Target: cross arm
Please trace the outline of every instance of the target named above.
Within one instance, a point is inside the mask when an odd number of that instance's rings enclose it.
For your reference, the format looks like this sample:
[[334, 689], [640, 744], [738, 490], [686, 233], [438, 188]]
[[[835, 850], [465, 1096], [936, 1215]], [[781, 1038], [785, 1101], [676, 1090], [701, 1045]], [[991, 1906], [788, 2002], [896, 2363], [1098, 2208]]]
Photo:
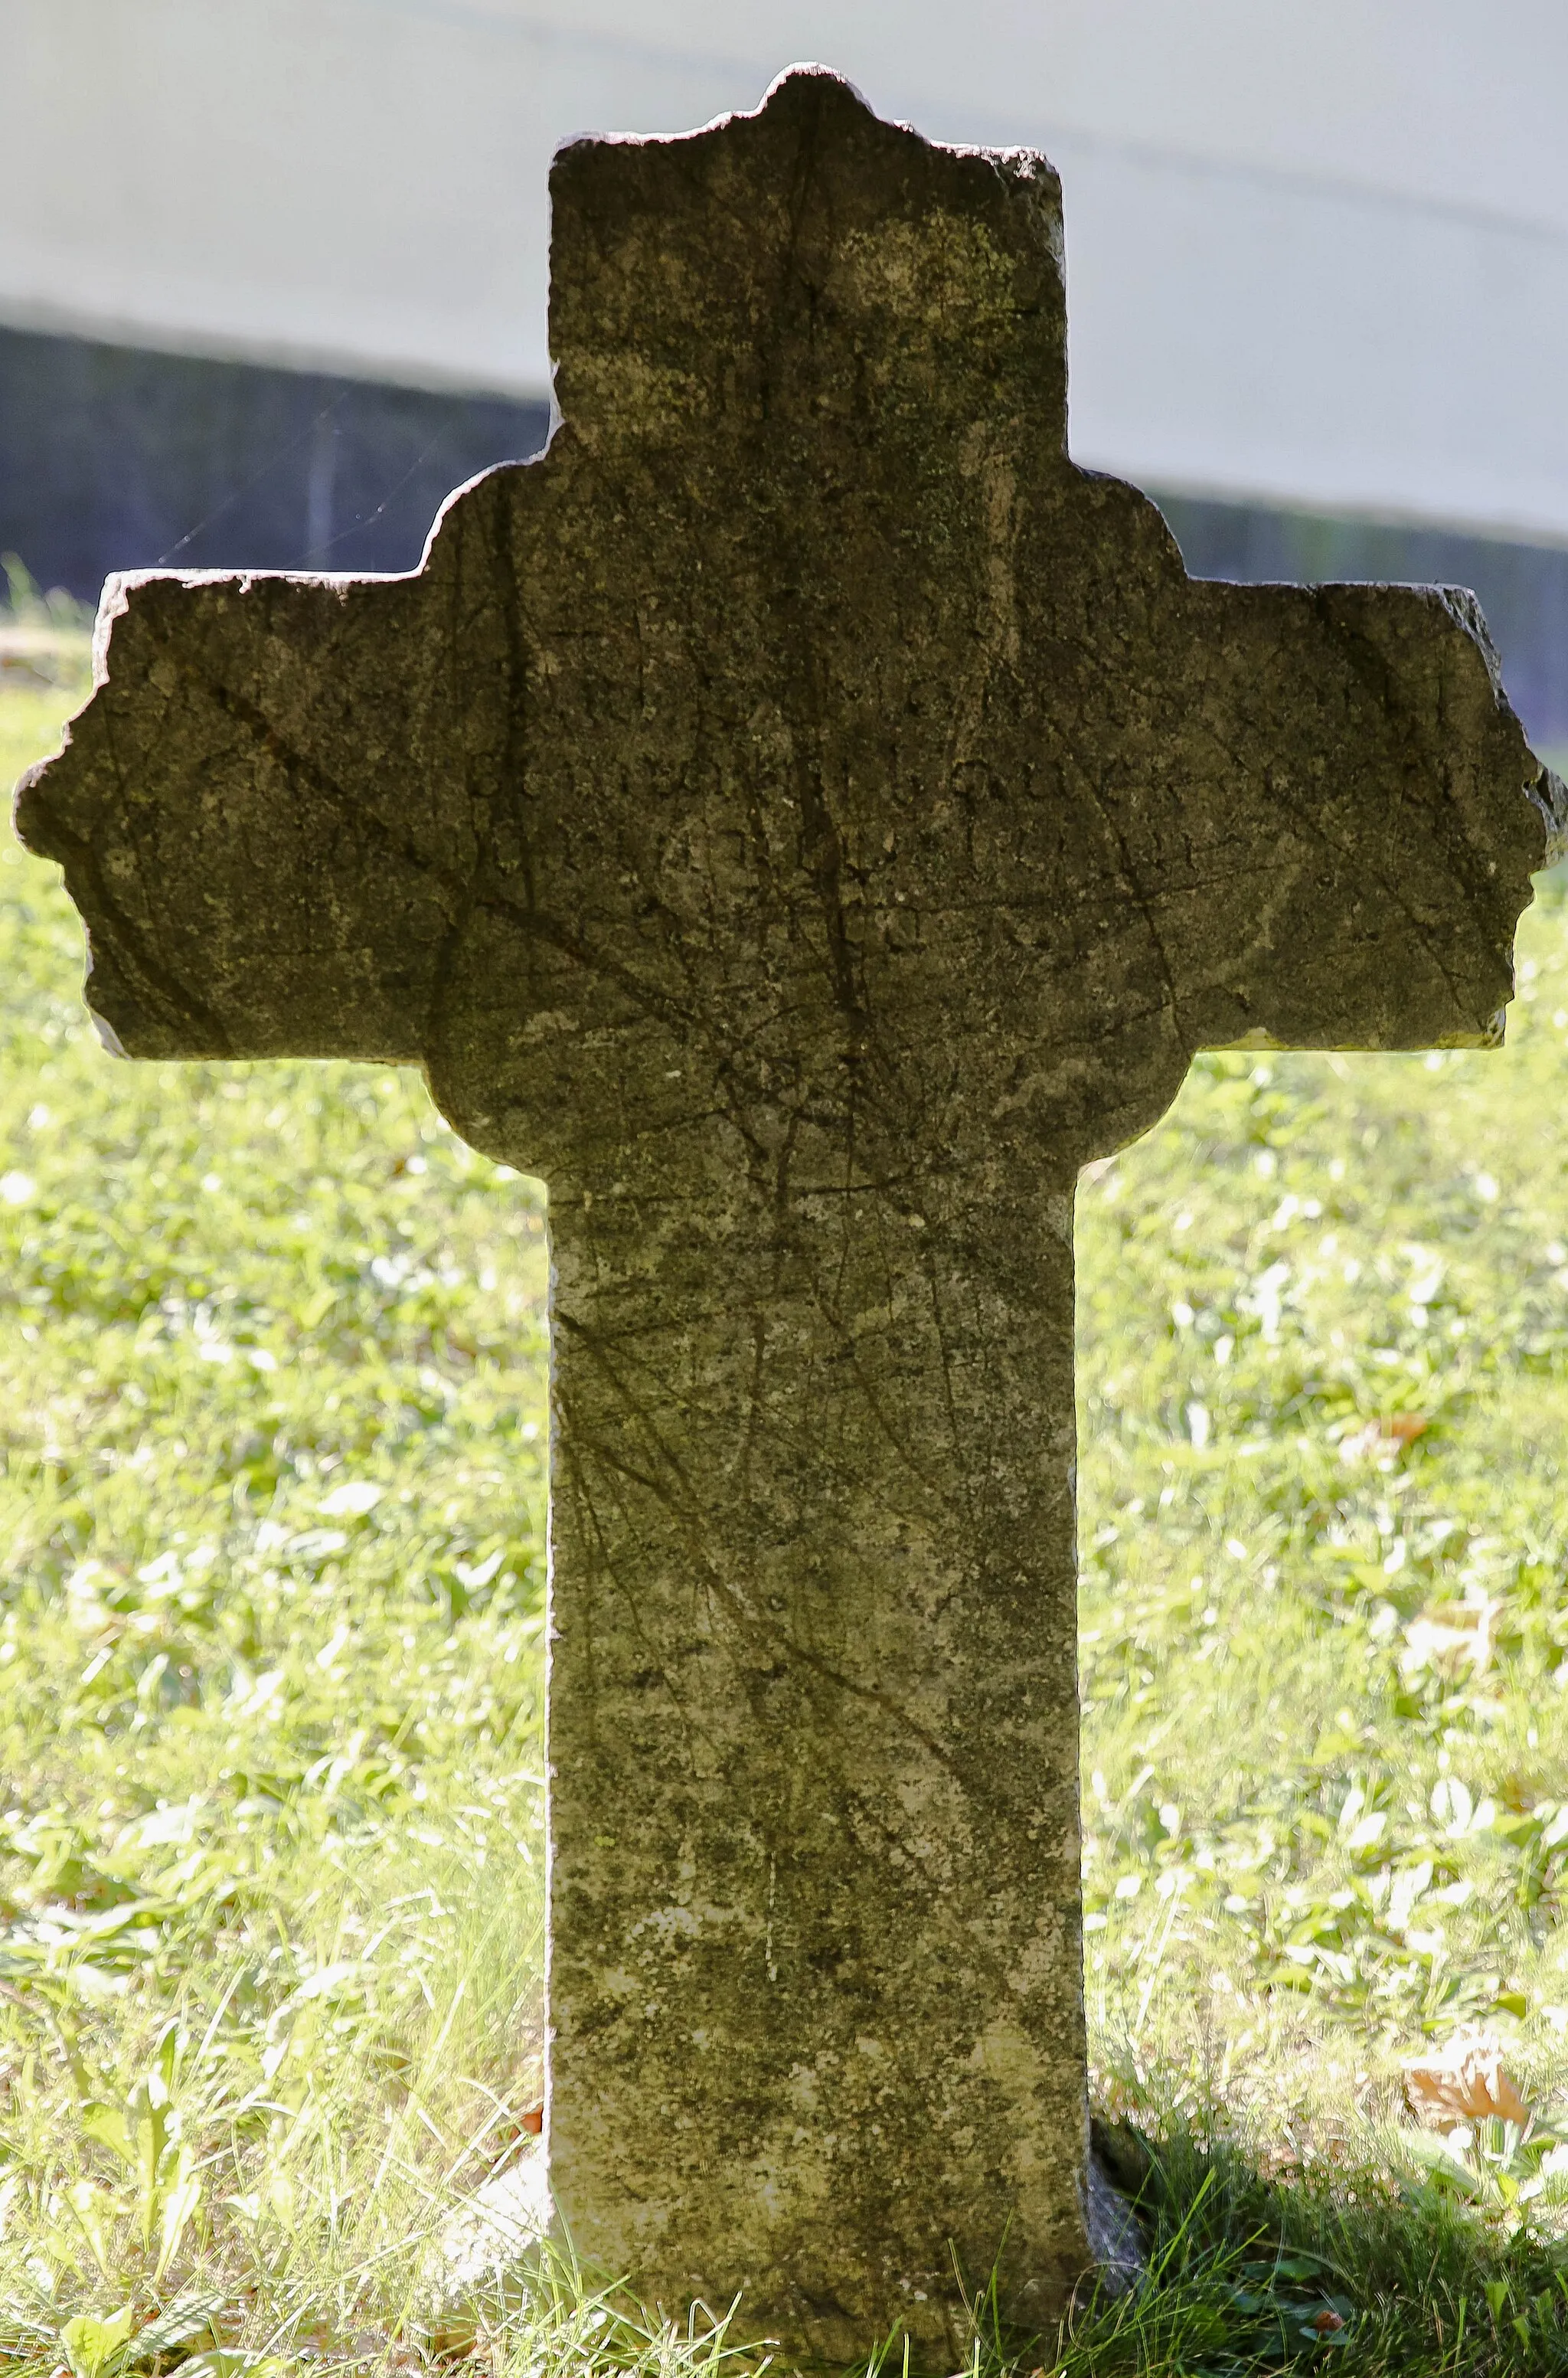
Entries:
[[1568, 804], [1562, 784], [1532, 754], [1502, 691], [1497, 660], [1473, 597], [1454, 588], [1236, 586], [1198, 582], [1187, 586], [1178, 696], [1166, 715], [1167, 824], [1143, 866], [1188, 1047], [1236, 1042], [1386, 1050], [1493, 1043], [1513, 990], [1513, 939], [1536, 871], [1562, 851]]
[[486, 618], [469, 624], [461, 680], [450, 637], [462, 537], [449, 521], [420, 577], [361, 581], [147, 572], [109, 581], [95, 642], [95, 698], [69, 727], [65, 752], [24, 779], [18, 796], [18, 832], [30, 849], [58, 860], [90, 932], [89, 1003], [113, 1042], [138, 1058], [333, 1056], [400, 1061], [422, 1056], [445, 962], [468, 910], [476, 859], [475, 799], [493, 775], [498, 705], [471, 697], [505, 668], [500, 644], [485, 670]]

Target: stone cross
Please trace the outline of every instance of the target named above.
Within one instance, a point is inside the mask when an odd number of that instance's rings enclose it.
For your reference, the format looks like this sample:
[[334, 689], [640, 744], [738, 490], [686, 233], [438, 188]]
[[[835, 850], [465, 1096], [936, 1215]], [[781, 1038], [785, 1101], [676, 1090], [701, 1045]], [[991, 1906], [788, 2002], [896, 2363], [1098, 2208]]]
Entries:
[[812, 68], [784, 77], [759, 110], [679, 139], [576, 142], [555, 163], [552, 327], [560, 423], [544, 458], [479, 478], [446, 507], [418, 574], [377, 580], [145, 572], [109, 582], [93, 701], [19, 799], [24, 840], [60, 863], [90, 931], [90, 1001], [117, 1046], [140, 1058], [317, 1056], [416, 1063], [469, 1143], [547, 1183], [553, 1264], [548, 2172], [578, 2250], [675, 2312], [700, 2296], [800, 2353], [848, 2360], [902, 2329], [919, 2364], [951, 2367], [964, 2321], [954, 2262], [1026, 2322], [1058, 2310], [1091, 2259], [1076, 1775], [1072, 1206], [1077, 1169], [1150, 1125], [1205, 1046], [1401, 1047], [1492, 1043], [1512, 989], [1511, 934], [1555, 825], [1558, 787], [1528, 755], [1471, 598], [1450, 591], [1191, 582], [1152, 504], [1068, 461], [1059, 185], [1039, 155], [944, 149], [875, 118], [843, 81]]

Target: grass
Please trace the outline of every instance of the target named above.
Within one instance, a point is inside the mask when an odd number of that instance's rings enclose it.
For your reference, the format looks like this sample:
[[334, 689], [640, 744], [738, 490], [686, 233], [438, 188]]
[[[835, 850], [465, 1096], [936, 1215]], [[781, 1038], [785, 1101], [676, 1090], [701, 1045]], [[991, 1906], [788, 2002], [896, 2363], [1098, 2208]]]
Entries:
[[[457, 1144], [412, 1075], [326, 1067], [131, 1069], [105, 1060], [81, 1025], [78, 936], [47, 871], [8, 847], [0, 865], [0, 959], [10, 992], [0, 1024], [0, 2115], [6, 2224], [0, 2262], [17, 2346], [51, 2356], [66, 2313], [164, 2301], [193, 2287], [221, 2300], [227, 2346], [339, 2351], [393, 2330], [421, 2283], [433, 2230], [513, 2142], [538, 2093], [541, 1898], [540, 1579], [544, 1491], [544, 1232], [540, 1194]], [[7, 695], [6, 775], [33, 742], [52, 740], [57, 699]]]
[[[744, 2333], [631, 2322], [563, 2263], [458, 2285], [440, 2272], [454, 2210], [484, 2190], [494, 2216], [539, 2090], [542, 1868], [540, 1733], [545, 1252], [541, 1193], [462, 1147], [409, 1073], [321, 1065], [122, 1067], [99, 1051], [79, 1007], [80, 935], [52, 873], [7, 845], [0, 862], [0, 2348], [18, 2374], [419, 2368], [464, 2354], [493, 2372], [692, 2372], [738, 2352]], [[977, 2303], [975, 2372], [1119, 2372], [1568, 2371], [1568, 907], [1551, 883], [1524, 926], [1521, 993], [1502, 1056], [1203, 1058], [1163, 1125], [1085, 1180], [1080, 1205], [1086, 1878], [1095, 2088], [1143, 2208], [1153, 2276], [1132, 2298], [1087, 2303], [1064, 2336], [1018, 2340]], [[1534, 2127], [1478, 2122], [1445, 2144], [1404, 2111], [1399, 2059], [1469, 2021], [1502, 2036]], [[71, 684], [0, 693], [0, 779], [52, 746]]]

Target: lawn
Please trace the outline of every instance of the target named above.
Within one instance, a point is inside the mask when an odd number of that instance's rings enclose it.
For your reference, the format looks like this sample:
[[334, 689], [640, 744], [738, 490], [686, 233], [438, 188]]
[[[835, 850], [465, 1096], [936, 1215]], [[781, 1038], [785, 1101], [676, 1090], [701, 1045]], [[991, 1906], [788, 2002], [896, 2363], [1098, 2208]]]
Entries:
[[[410, 1072], [317, 1064], [131, 1068], [101, 1051], [80, 1008], [81, 936], [54, 874], [7, 843], [0, 852], [0, 2348], [19, 2373], [421, 2367], [470, 2351], [487, 2373], [692, 2366], [724, 2348], [615, 2319], [571, 2271], [461, 2280], [486, 2261], [464, 2201], [505, 2189], [539, 2096], [545, 1237], [543, 1192], [463, 1147]], [[1205, 1057], [1161, 1126], [1085, 1179], [1079, 1205], [1085, 1861], [1091, 2018], [1099, 2102], [1155, 2146], [1142, 2191], [1155, 2276], [1131, 2303], [1089, 2306], [1069, 2339], [981, 2338], [979, 2361], [1074, 2372], [1568, 2369], [1568, 907], [1550, 882], [1526, 921], [1507, 1051], [1406, 1057]], [[1405, 2111], [1400, 2060], [1468, 2022], [1500, 2037], [1534, 2126], [1478, 2121], [1446, 2143]], [[0, 780], [51, 746], [76, 686], [0, 692]]]

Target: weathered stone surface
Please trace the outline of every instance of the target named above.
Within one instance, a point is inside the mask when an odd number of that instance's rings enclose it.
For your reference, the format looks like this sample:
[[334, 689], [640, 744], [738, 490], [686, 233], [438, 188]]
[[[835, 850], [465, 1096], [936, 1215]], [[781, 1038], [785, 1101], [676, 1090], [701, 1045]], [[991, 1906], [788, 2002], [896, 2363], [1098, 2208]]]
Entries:
[[1510, 992], [1512, 929], [1545, 852], [1552, 787], [1527, 754], [1468, 598], [1444, 592], [1195, 584], [1147, 501], [1067, 462], [1059, 190], [1042, 159], [934, 149], [817, 71], [786, 78], [760, 112], [681, 140], [573, 145], [556, 163], [553, 330], [563, 424], [543, 461], [490, 474], [451, 503], [418, 577], [381, 582], [148, 575], [111, 584], [98, 695], [19, 808], [27, 842], [61, 860], [91, 933], [90, 1002], [134, 1056], [326, 1054], [424, 1063], [442, 1109], [473, 1144], [547, 1181], [555, 1262], [549, 2157], [554, 2189], [580, 2247], [672, 2306], [732, 2299], [800, 2350], [862, 2354], [897, 2322], [944, 2367], [959, 2314], [950, 2247], [1027, 2319], [1059, 2304], [1087, 2258], [1074, 1690], [1071, 1208], [1076, 1169], [1152, 1123], [1202, 1046], [1246, 1040], [1374, 1049], [1490, 1041]]

